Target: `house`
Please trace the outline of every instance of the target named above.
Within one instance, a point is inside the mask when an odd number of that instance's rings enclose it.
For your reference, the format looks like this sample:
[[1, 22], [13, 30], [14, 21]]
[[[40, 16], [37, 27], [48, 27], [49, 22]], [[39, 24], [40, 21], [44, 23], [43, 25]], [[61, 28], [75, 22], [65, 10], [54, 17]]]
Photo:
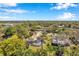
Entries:
[[77, 34], [74, 35], [76, 36], [70, 37], [69, 38], [72, 42], [74, 44], [79, 44], [79, 35]]
[[58, 28], [59, 27], [64, 27], [66, 25], [62, 24], [59, 24]]
[[40, 46], [45, 42], [40, 38], [38, 36], [37, 40], [34, 41], [33, 45], [36, 46]]
[[8, 23], [4, 23], [6, 24], [2, 24], [2, 26], [7, 26], [8, 27], [13, 26], [15, 25]]
[[79, 39], [77, 39], [75, 43], [79, 44]]
[[30, 46], [31, 45], [33, 44], [33, 39], [28, 39], [27, 42]]
[[29, 45], [36, 46], [40, 46], [45, 42], [41, 39], [43, 38], [37, 37], [36, 40], [32, 39], [28, 39], [27, 41]]
[[73, 44], [79, 44], [79, 39], [77, 38], [72, 39], [74, 38], [71, 39], [71, 40]]
[[57, 46], [61, 45], [59, 46], [69, 46], [71, 43], [71, 41], [67, 39], [62, 39], [55, 37], [56, 38], [52, 38], [51, 45]]

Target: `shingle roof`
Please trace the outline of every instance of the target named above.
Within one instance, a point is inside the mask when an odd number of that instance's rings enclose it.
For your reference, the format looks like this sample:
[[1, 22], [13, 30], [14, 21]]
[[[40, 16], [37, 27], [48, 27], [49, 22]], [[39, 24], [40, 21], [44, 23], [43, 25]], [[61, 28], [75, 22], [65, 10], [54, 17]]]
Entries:
[[52, 42], [51, 43], [59, 45], [69, 45], [70, 44], [70, 40], [66, 39], [62, 39], [64, 40], [58, 38], [54, 38], [54, 40], [52, 37]]

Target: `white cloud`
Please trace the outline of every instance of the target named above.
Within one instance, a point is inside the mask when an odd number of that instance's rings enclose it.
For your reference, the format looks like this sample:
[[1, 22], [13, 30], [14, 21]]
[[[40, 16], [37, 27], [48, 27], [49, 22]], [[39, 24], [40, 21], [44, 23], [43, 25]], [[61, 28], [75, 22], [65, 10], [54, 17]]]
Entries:
[[21, 21], [25, 19], [23, 19], [10, 16], [0, 16], [0, 21]]
[[0, 16], [0, 21], [6, 21], [11, 20], [15, 20], [16, 18], [8, 16]]
[[2, 9], [4, 12], [9, 13], [28, 13], [29, 11], [28, 10], [16, 9]]
[[55, 7], [51, 7], [50, 10], [55, 9], [59, 10], [62, 9], [66, 9], [70, 7], [77, 7], [77, 4], [71, 3], [58, 3]]
[[6, 16], [0, 16], [0, 20], [1, 19], [11, 18], [12, 17]]
[[55, 19], [58, 20], [74, 20], [76, 17], [76, 15], [72, 13], [68, 12], [63, 13], [62, 15], [60, 15]]
[[15, 3], [6, 3], [3, 5], [12, 6], [17, 6], [17, 4]]
[[[17, 3], [0, 3], [0, 10], [5, 12], [2, 13], [6, 12], [5, 13], [9, 14], [7, 13], [19, 13], [19, 14], [31, 12], [32, 13], [36, 13], [36, 11], [35, 10], [29, 11], [31, 10], [26, 10], [15, 8], [17, 9], [9, 9], [8, 6], [9, 6], [13, 7], [12, 6], [16, 7], [17, 5]], [[0, 13], [1, 13], [1, 12], [0, 11]]]
[[0, 7], [4, 7], [11, 6], [15, 6], [13, 7], [17, 6], [17, 3], [0, 3]]

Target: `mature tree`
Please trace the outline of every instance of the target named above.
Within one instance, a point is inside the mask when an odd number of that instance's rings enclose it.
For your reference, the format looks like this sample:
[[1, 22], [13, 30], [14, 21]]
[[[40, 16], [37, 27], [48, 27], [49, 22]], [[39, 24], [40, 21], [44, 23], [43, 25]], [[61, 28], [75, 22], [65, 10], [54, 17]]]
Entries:
[[28, 27], [20, 25], [19, 24], [16, 28], [18, 36], [23, 39], [24, 39], [30, 36]]
[[76, 46], [77, 45], [70, 47], [71, 51], [70, 56], [79, 56], [79, 46], [78, 45]]
[[13, 35], [16, 31], [17, 30], [13, 27], [9, 27], [5, 29], [4, 30], [4, 35], [5, 33], [4, 37], [7, 38]]
[[13, 35], [12, 37], [7, 39], [7, 40], [2, 41], [4, 42], [0, 42], [0, 55], [8, 56], [12, 55], [12, 56], [16, 55], [14, 56], [23, 55], [24, 55], [27, 48], [26, 49], [26, 45], [25, 42], [17, 37], [17, 35]]

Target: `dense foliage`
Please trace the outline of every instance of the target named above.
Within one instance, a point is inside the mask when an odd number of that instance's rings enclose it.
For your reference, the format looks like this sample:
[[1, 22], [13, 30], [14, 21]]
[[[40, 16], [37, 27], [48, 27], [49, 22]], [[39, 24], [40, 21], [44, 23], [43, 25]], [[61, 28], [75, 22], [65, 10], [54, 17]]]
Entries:
[[[46, 22], [42, 21], [43, 22], [39, 21], [38, 22], [36, 21], [29, 21], [25, 22], [8, 22], [8, 24], [8, 25], [5, 25], [7, 22], [1, 22], [0, 25], [1, 23], [0, 28], [0, 55], [3, 56], [79, 56], [79, 22], [54, 22], [44, 21]], [[52, 42], [53, 38], [57, 35], [58, 40], [59, 39], [63, 39], [60, 41], [64, 41], [66, 38], [69, 42], [70, 40], [70, 45], [66, 46], [63, 46], [59, 44], [60, 45], [53, 45]], [[43, 41], [45, 42], [40, 44], [39, 41], [34, 41], [38, 39], [41, 39], [41, 43]], [[11, 24], [13, 24], [13, 26], [9, 25]], [[35, 43], [36, 42], [38, 43]]]

